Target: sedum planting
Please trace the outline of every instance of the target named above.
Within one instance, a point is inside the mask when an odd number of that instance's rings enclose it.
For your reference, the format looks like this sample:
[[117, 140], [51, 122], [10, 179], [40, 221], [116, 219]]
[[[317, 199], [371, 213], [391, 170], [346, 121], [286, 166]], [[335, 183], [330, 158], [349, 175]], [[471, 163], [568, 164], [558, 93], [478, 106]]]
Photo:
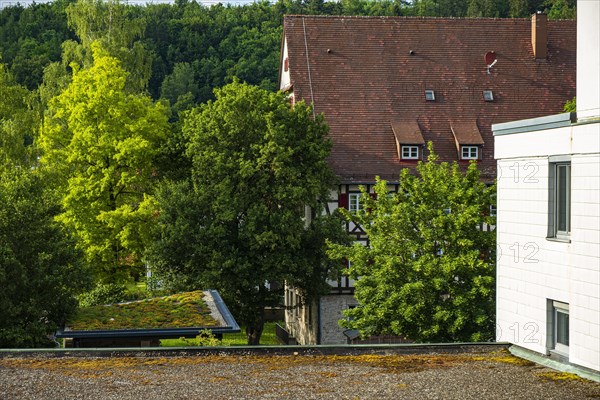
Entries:
[[218, 322], [212, 317], [209, 309], [204, 300], [204, 293], [200, 291], [193, 291], [168, 296], [132, 302], [107, 305], [103, 305], [80, 308], [75, 315], [67, 324], [68, 328], [75, 331], [133, 329], [149, 329], [217, 326]]

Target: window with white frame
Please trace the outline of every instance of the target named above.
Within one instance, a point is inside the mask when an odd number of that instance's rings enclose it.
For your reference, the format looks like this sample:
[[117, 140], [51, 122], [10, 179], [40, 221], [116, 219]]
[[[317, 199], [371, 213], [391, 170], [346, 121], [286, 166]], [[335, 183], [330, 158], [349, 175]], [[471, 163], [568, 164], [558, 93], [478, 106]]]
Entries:
[[351, 212], [356, 212], [362, 208], [361, 205], [360, 199], [361, 195], [361, 193], [350, 193], [348, 197], [349, 200], [348, 209]]
[[402, 159], [409, 160], [415, 160], [419, 158], [419, 148], [418, 146], [410, 145], [404, 145], [406, 146], [402, 146]]
[[565, 303], [554, 301], [552, 303], [552, 315], [553, 313], [552, 322], [553, 346], [554, 350], [560, 353], [567, 354], [569, 353], [569, 305]]
[[478, 159], [478, 154], [479, 156], [478, 149], [479, 151], [478, 146], [461, 146], [461, 159], [465, 160]]
[[571, 209], [571, 165], [570, 161], [550, 162], [549, 178], [550, 176], [549, 189], [550, 187], [549, 200], [550, 207], [549, 214], [549, 237], [568, 239], [570, 235], [571, 225], [570, 215]]

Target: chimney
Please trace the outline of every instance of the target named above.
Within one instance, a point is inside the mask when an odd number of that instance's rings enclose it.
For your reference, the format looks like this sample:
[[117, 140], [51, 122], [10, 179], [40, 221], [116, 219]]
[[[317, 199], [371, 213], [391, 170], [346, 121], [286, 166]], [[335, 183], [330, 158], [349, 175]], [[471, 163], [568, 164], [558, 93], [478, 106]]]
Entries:
[[546, 59], [547, 55], [547, 42], [548, 36], [547, 19], [547, 15], [540, 12], [532, 15], [531, 39], [534, 56], [535, 59]]

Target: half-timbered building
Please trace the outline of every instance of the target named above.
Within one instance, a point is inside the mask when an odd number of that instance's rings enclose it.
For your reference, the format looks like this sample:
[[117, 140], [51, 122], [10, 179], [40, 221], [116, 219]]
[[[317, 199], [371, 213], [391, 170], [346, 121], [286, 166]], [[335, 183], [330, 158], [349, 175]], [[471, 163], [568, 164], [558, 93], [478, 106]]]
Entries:
[[[427, 158], [426, 142], [431, 141], [441, 161], [457, 162], [465, 167], [472, 159], [477, 161], [483, 180], [494, 182], [496, 172], [491, 125], [517, 119], [524, 119], [561, 112], [566, 101], [575, 96], [575, 69], [576, 21], [548, 21], [545, 14], [536, 14], [531, 19], [486, 19], [440, 18], [315, 16], [292, 15], [284, 17], [279, 84], [280, 90], [287, 92], [292, 102], [303, 100], [314, 105], [314, 113], [323, 113], [329, 126], [333, 146], [329, 162], [341, 182], [333, 193], [327, 207], [329, 213], [340, 206], [352, 210], [360, 208], [360, 184], [371, 192], [377, 176], [388, 181], [391, 190], [395, 190], [401, 168], [415, 168], [418, 161]], [[353, 295], [353, 282], [345, 275], [331, 282], [331, 293], [323, 297], [315, 304], [289, 308], [286, 314], [286, 326], [291, 336], [301, 343], [335, 344], [347, 342], [351, 338], [337, 325], [343, 310], [357, 305]], [[359, 226], [348, 222], [347, 230], [366, 246], [369, 240]], [[288, 306], [303, 304], [295, 288], [287, 288], [285, 301]]]

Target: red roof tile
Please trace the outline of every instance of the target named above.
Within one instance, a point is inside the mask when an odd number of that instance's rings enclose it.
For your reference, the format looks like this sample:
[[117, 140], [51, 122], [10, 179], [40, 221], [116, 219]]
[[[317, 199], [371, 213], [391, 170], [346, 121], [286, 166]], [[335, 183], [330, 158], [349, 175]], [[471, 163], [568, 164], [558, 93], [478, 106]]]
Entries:
[[416, 120], [411, 121], [391, 121], [392, 130], [398, 143], [401, 144], [408, 145], [425, 144], [421, 131]]
[[461, 122], [457, 122], [451, 123], [451, 129], [455, 139], [457, 145], [481, 145], [485, 144], [481, 135], [478, 127], [475, 121], [466, 122], [465, 121]]
[[[417, 121], [425, 141], [432, 141], [442, 161], [456, 161], [458, 157], [451, 125], [459, 123], [476, 124], [484, 142], [479, 165], [484, 179], [492, 180], [496, 175], [491, 124], [552, 114], [562, 112], [563, 103], [575, 95], [576, 21], [548, 21], [548, 55], [546, 59], [535, 60], [531, 43], [531, 21], [527, 19], [488, 19], [376, 17], [287, 16], [284, 20], [284, 36], [287, 43], [290, 77], [296, 99], [314, 102], [316, 113], [324, 113], [333, 143], [330, 165], [343, 181], [372, 181], [376, 175], [389, 180], [396, 180], [402, 167], [414, 167], [414, 163], [399, 161], [392, 125], [396, 121]], [[497, 61], [488, 73], [485, 54], [494, 51]], [[435, 90], [435, 101], [426, 101], [424, 90]], [[484, 101], [483, 90], [493, 90], [494, 101]]]

